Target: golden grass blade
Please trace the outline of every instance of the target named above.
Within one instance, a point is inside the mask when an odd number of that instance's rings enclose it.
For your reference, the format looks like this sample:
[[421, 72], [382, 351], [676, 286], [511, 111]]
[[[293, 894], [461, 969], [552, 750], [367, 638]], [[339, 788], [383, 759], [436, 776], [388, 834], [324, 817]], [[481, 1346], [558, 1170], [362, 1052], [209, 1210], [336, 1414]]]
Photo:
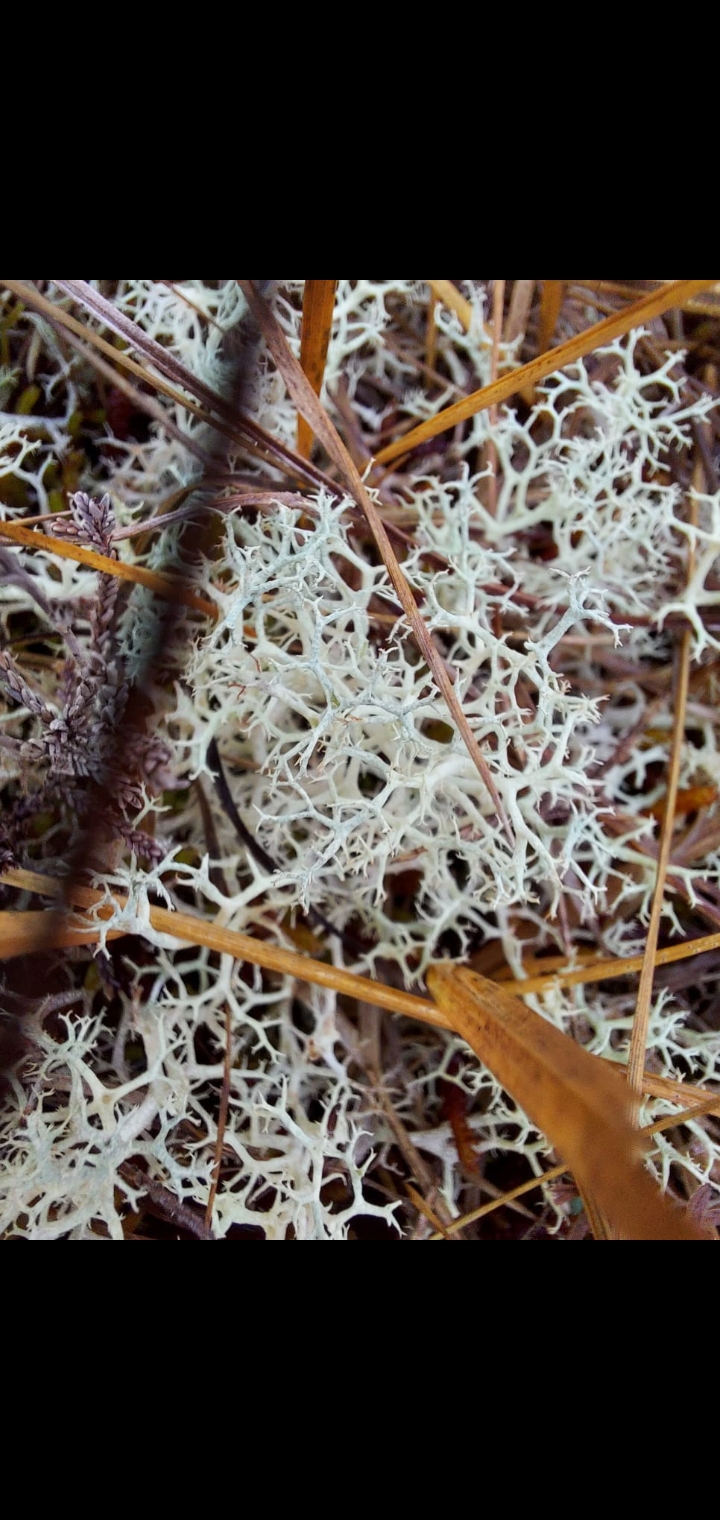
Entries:
[[[491, 363], [490, 379], [492, 383], [497, 382], [499, 367], [499, 354], [502, 331], [504, 308], [505, 280], [494, 281]], [[490, 477], [486, 483], [487, 499], [487, 509], [494, 518], [497, 512], [498, 460], [496, 445], [491, 438], [485, 447], [484, 454], [491, 471]], [[491, 429], [495, 429], [498, 413], [496, 404], [490, 408], [489, 416]]]
[[691, 1240], [707, 1238], [690, 1219], [661, 1197], [642, 1165], [640, 1140], [631, 1123], [632, 1097], [626, 1085], [611, 1067], [601, 1062], [501, 988], [463, 968], [441, 963], [433, 966], [426, 977], [430, 991], [456, 1029], [562, 1156], [582, 1191], [617, 1236], [628, 1239], [666, 1239]]
[[[41, 944], [43, 951], [47, 950], [97, 942], [98, 936], [97, 927], [84, 928], [73, 925], [68, 919], [66, 914], [51, 910], [32, 910], [23, 912], [7, 911], [0, 912], [0, 960], [9, 960], [32, 953]], [[108, 938], [121, 938], [121, 931], [109, 931]], [[50, 921], [53, 916], [56, 920], [55, 926]]]
[[511, 828], [490, 770], [464, 712], [446, 668], [425, 625], [408, 582], [397, 559], [385, 526], [355, 464], [338, 433], [291, 352], [284, 334], [272, 311], [250, 281], [239, 281], [241, 286], [291, 396], [344, 478], [351, 494], [364, 513], [420, 650], [446, 703], [490, 796], [508, 840], [514, 842]]
[[[587, 291], [610, 295], [616, 298], [636, 300], [643, 286], [650, 290], [656, 289], [666, 282], [637, 282], [633, 285], [615, 281], [575, 280], [567, 282], [568, 287], [572, 287], [580, 297]], [[684, 309], [693, 314], [704, 315], [717, 318], [720, 313], [720, 284], [716, 284], [707, 296], [693, 298], [684, 304]]]
[[31, 549], [41, 549], [84, 565], [108, 575], [142, 585], [169, 601], [179, 605], [183, 605], [214, 618], [219, 615], [216, 604], [191, 592], [182, 580], [175, 581], [169, 577], [141, 566], [128, 564], [108, 557], [86, 547], [40, 533], [19, 523], [0, 521], [0, 537], [4, 537]]
[[[382, 984], [353, 973], [349, 973], [307, 956], [285, 951], [266, 942], [226, 929], [220, 929], [193, 915], [150, 908], [150, 924], [184, 942], [221, 950], [236, 958], [342, 992], [377, 1007], [408, 1016], [435, 1027], [450, 1029], [455, 1027], [436, 1002]], [[39, 929], [47, 927], [52, 912], [11, 911], [0, 916], [0, 961], [37, 949]], [[643, 1079], [644, 1092], [683, 1105], [691, 1094], [703, 1100], [720, 1101], [708, 1089], [646, 1073]], [[62, 885], [50, 876], [14, 867], [0, 876], [0, 881], [17, 889], [53, 898], [62, 897]], [[72, 942], [62, 936], [67, 933], [82, 935], [82, 943], [95, 943], [99, 936], [97, 924], [86, 929], [71, 925], [66, 915], [56, 921], [66, 929], [57, 928], [50, 943], [55, 947]], [[102, 900], [102, 894], [86, 887], [74, 886], [70, 895], [76, 905], [91, 908]], [[503, 990], [533, 990], [528, 983], [503, 983]], [[538, 978], [546, 991], [551, 978]], [[605, 976], [613, 976], [612, 966], [606, 963]], [[616, 1063], [610, 1063], [624, 1077], [624, 1068]], [[110, 932], [109, 937], [122, 937], [120, 930]], [[124, 900], [117, 898], [115, 904], [122, 907]], [[165, 914], [161, 924], [157, 914]]]
[[434, 1230], [443, 1238], [453, 1240], [458, 1238], [458, 1233], [452, 1234], [443, 1226], [433, 1211], [419, 1192], [412, 1184], [406, 1181], [405, 1186], [406, 1194], [416, 1209], [431, 1225]]
[[[223, 949], [241, 959], [343, 991], [389, 1010], [415, 1018], [424, 1023], [446, 1029], [453, 1027], [436, 1002], [389, 987], [353, 973], [340, 972], [307, 956], [292, 955], [292, 963], [286, 962], [286, 952], [264, 942], [227, 930], [220, 931], [193, 915], [172, 913], [169, 917], [174, 927], [167, 931], [188, 942]], [[54, 897], [61, 896], [60, 884], [52, 877], [19, 869], [12, 869], [0, 876], [0, 881], [23, 890]], [[645, 1074], [642, 1085], [647, 1093], [682, 1103], [690, 1093], [712, 1095], [691, 1084]], [[720, 934], [659, 952], [658, 958], [678, 960], [702, 950], [720, 945]], [[554, 977], [539, 977], [523, 981], [502, 983], [503, 991], [515, 993], [545, 991], [556, 982]], [[605, 962], [602, 967], [603, 979], [614, 978], [620, 965], [636, 971], [641, 969], [642, 957], [635, 957], [632, 962]], [[80, 906], [90, 907], [100, 899], [100, 894], [81, 888], [85, 896], [76, 900]], [[11, 949], [12, 940], [6, 938], [6, 954], [0, 940], [0, 960], [22, 952]], [[12, 912], [8, 917], [8, 934], [11, 924], [24, 915]], [[87, 930], [87, 943], [97, 938], [97, 929], [93, 934]], [[155, 923], [153, 916], [157, 910], [150, 908], [150, 922]]]
[[[444, 1028], [452, 1027], [437, 1005], [416, 995], [404, 992], [295, 952], [287, 951], [269, 943], [219, 926], [187, 913], [163, 909], [150, 905], [149, 921], [152, 928], [186, 943], [203, 946], [229, 954], [236, 959], [338, 991], [380, 1007]], [[52, 877], [20, 869], [11, 869], [0, 876], [0, 881], [22, 890], [57, 898], [63, 895], [64, 886]], [[69, 892], [73, 903], [79, 907], [92, 908], [105, 902], [99, 916], [106, 919], [119, 907], [125, 906], [125, 899], [118, 895], [112, 907], [98, 890], [70, 882]], [[37, 945], [14, 949], [15, 941], [10, 935], [5, 943], [0, 939], [0, 959], [9, 959]], [[8, 916], [18, 920], [26, 915], [18, 913]], [[89, 937], [98, 940], [97, 928]], [[17, 943], [22, 934], [18, 928]]]
[[720, 1104], [720, 1092], [714, 1092], [697, 1084], [687, 1083], [676, 1078], [664, 1077], [646, 1072], [643, 1078], [643, 1091], [645, 1095], [667, 1100], [683, 1107], [691, 1096], [702, 1102], [716, 1102]]
[[593, 1238], [605, 1240], [614, 1238], [612, 1232], [604, 1216], [596, 1207], [592, 1198], [586, 1195], [578, 1185], [578, 1189]]
[[380, 451], [375, 457], [375, 464], [386, 464], [418, 447], [422, 443], [445, 432], [494, 404], [499, 404], [527, 386], [534, 386], [551, 374], [555, 373], [606, 343], [647, 322], [671, 308], [683, 306], [694, 296], [714, 285], [715, 281], [677, 281], [632, 304], [621, 312], [607, 318], [552, 350], [449, 407]]
[[[547, 974], [512, 980], [501, 980], [506, 991], [523, 995], [539, 992], [546, 992], [554, 987], [568, 987], [608, 980], [642, 971], [644, 955], [608, 960], [601, 960], [581, 966], [577, 969], [557, 970]], [[655, 957], [655, 966], [671, 964], [720, 948], [720, 933], [717, 932], [658, 950]]]
[[556, 329], [560, 314], [565, 286], [565, 281], [542, 281], [538, 346], [541, 353], [549, 349]]
[[529, 1180], [455, 1220], [442, 1232], [438, 1232], [431, 1239], [442, 1240], [454, 1234], [456, 1230], [463, 1228], [494, 1212], [498, 1209], [513, 1202], [528, 1193], [546, 1184], [560, 1179], [566, 1174], [567, 1168], [563, 1165], [559, 1165], [538, 1176]]
[[[318, 398], [321, 393], [331, 332], [336, 290], [338, 282], [334, 280], [307, 280], [305, 284], [301, 336], [301, 366]], [[310, 458], [313, 436], [312, 429], [300, 413], [298, 419], [298, 454]]]
[[720, 1111], [720, 1094], [708, 1094], [703, 1100], [677, 1114], [671, 1115], [665, 1115], [650, 1125], [642, 1128], [641, 1133], [648, 1137], [674, 1127], [688, 1125], [707, 1115], [717, 1115]]

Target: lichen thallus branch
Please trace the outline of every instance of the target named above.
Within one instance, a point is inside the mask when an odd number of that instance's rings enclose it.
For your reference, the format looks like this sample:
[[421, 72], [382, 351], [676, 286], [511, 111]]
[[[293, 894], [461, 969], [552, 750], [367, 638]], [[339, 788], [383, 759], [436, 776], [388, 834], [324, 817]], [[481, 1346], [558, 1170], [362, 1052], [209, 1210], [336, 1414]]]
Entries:
[[[269, 874], [274, 874], [278, 869], [277, 864], [248, 829], [241, 818], [231, 793], [221, 760], [216, 741], [213, 737], [208, 746], [207, 756], [218, 798], [225, 813], [246, 849]], [[368, 949], [350, 932], [334, 925], [318, 910], [310, 904], [306, 911], [311, 922], [329, 934], [338, 938], [351, 959], [360, 958]]]

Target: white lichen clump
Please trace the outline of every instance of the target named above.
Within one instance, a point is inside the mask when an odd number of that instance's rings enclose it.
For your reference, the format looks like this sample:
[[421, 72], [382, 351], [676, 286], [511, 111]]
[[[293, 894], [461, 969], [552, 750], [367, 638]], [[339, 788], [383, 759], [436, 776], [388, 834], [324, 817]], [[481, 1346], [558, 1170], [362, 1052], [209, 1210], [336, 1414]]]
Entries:
[[[670, 614], [690, 619], [695, 660], [720, 646], [706, 613], [720, 601], [714, 578], [720, 547], [720, 497], [698, 497], [698, 526], [688, 525], [680, 488], [664, 471], [669, 447], [683, 450], [711, 403], [684, 399], [676, 356], [649, 375], [638, 365], [636, 333], [598, 355], [601, 381], [579, 363], [544, 387], [524, 425], [509, 408], [492, 428], [482, 412], [463, 436], [404, 469], [393, 506], [377, 501], [409, 535], [403, 567], [490, 767], [512, 829], [512, 843], [417, 650], [386, 572], [361, 535], [349, 532], [353, 503], [320, 490], [303, 503], [224, 517], [222, 543], [207, 563], [208, 591], [221, 607], [217, 624], [199, 628], [161, 727], [183, 803], [144, 800], [137, 828], [153, 813], [165, 857], [143, 871], [133, 855], [105, 879], [131, 893], [135, 922], [154, 946], [152, 986], [144, 962], [117, 995], [124, 1012], [111, 1028], [90, 992], [68, 989], [49, 1035], [42, 1005], [32, 1014], [35, 1066], [15, 1078], [6, 1118], [0, 1229], [35, 1238], [121, 1236], [124, 1207], [142, 1195], [144, 1179], [204, 1209], [211, 1184], [227, 1013], [232, 1021], [233, 1061], [224, 1176], [212, 1215], [217, 1235], [236, 1225], [260, 1227], [267, 1238], [342, 1239], [361, 1215], [394, 1221], [395, 1205], [369, 1186], [373, 1165], [388, 1152], [393, 1136], [368, 1096], [357, 1035], [334, 993], [266, 975], [204, 950], [183, 953], [149, 929], [145, 910], [151, 886], [225, 926], [287, 944], [301, 910], [311, 908], [364, 944], [354, 969], [413, 986], [438, 954], [463, 958], [495, 938], [518, 973], [522, 946], [567, 948], [572, 927], [611, 954], [636, 949], [655, 876], [648, 809], [663, 793], [644, 784], [668, 749], [657, 737], [623, 755], [617, 748], [645, 707], [638, 666], [649, 650], [670, 656]], [[456, 1213], [462, 1185], [452, 1133], [432, 1105], [442, 1075], [485, 1098], [472, 1120], [479, 1152], [517, 1151], [542, 1171], [545, 1144], [486, 1071], [456, 1061], [462, 1043], [407, 1024], [398, 1028], [387, 1086], [414, 1145], [442, 1166], [444, 1203]], [[362, 427], [376, 431], [385, 418], [368, 400], [367, 377], [422, 419], [455, 397], [428, 389], [392, 337], [399, 302], [423, 327], [426, 290], [421, 281], [340, 282], [326, 384], [328, 406], [340, 381]], [[117, 304], [210, 385], [223, 385], [223, 335], [245, 312], [237, 285], [122, 284]], [[193, 456], [155, 427], [148, 442], [113, 443], [112, 497], [120, 520], [147, 513], [198, 473]], [[63, 425], [76, 407], [76, 371], [58, 358], [58, 383], [67, 410], [41, 440], [29, 441], [17, 416], [0, 416], [4, 466], [35, 491], [38, 512], [48, 509], [43, 470], [70, 447]], [[537, 1006], [597, 1051], [619, 1058], [631, 1020], [633, 999], [577, 987]], [[661, 992], [651, 1028], [649, 1060], [710, 1080], [717, 1075], [718, 1037], [688, 1030], [682, 1006]], [[212, 805], [220, 858], [210, 856], [193, 780], [213, 795], [206, 751], [216, 739], [241, 818], [278, 867], [272, 874], [247, 853], [222, 811]], [[481, 295], [469, 289], [476, 315], [470, 334], [438, 306], [438, 345], [454, 383], [483, 385], [491, 374]], [[256, 420], [291, 445], [296, 417], [279, 376], [260, 348], [251, 395]], [[720, 783], [714, 715], [696, 713], [697, 742], [683, 756], [682, 784]], [[32, 572], [56, 603], [92, 595], [92, 573], [35, 556]], [[659, 1174], [680, 1165], [697, 1181], [717, 1180], [718, 1159], [701, 1124], [684, 1154], [661, 1142]], [[274, 306], [296, 352], [299, 346], [298, 282], [276, 282]], [[694, 881], [718, 882], [720, 855], [714, 845], [678, 865], [691, 898]], [[129, 659], [145, 637], [141, 596], [125, 625]], [[603, 685], [597, 652], [612, 665], [620, 650], [626, 675]], [[23, 604], [22, 586], [0, 588], [2, 616]], [[496, 450], [497, 493], [487, 497], [489, 439]], [[601, 931], [601, 916], [618, 900], [627, 908]], [[621, 839], [607, 825], [614, 810], [627, 822]], [[336, 937], [327, 942], [339, 964], [348, 959]], [[162, 566], [167, 542], [144, 562]], [[173, 409], [175, 424], [205, 434]], [[344, 1184], [345, 1202], [337, 1204], [332, 1179]], [[696, 553], [688, 584], [687, 543]], [[15, 734], [11, 704], [2, 724]], [[422, 1092], [434, 1117], [422, 1120]], [[38, 320], [38, 341], [53, 341]]]

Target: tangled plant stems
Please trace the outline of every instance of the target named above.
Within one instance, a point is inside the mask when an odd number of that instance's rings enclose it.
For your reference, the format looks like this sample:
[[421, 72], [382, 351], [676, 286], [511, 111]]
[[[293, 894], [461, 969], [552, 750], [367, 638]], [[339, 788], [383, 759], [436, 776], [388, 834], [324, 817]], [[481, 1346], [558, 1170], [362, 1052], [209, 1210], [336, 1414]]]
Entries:
[[[30, 1239], [169, 1235], [314, 1239], [419, 1237], [547, 1170], [547, 1141], [459, 1038], [200, 946], [183, 946], [149, 924], [153, 902], [413, 991], [443, 956], [517, 978], [542, 968], [543, 958], [638, 955], [656, 884], [658, 820], [666, 785], [676, 627], [690, 628], [690, 688], [661, 928], [664, 944], [704, 933], [719, 920], [716, 724], [720, 531], [712, 316], [667, 318], [613, 340], [540, 385], [375, 469], [372, 459], [424, 421], [535, 355], [552, 306], [508, 281], [503, 317], [513, 341], [489, 329], [494, 294], [481, 282], [461, 282], [459, 315], [434, 297], [429, 351], [427, 281], [337, 281], [322, 398], [378, 512], [428, 634], [487, 765], [508, 829], [443, 700], [364, 517], [320, 447], [297, 459], [298, 414], [236, 282], [131, 282], [35, 286], [43, 311], [8, 291], [1, 310], [0, 502], [9, 526], [40, 517], [50, 534], [164, 578], [193, 574], [193, 595], [217, 610], [214, 619], [192, 608], [145, 686], [145, 712], [124, 732], [125, 703], [156, 635], [158, 600], [151, 590], [6, 539], [1, 545], [3, 865], [58, 873], [82, 825], [94, 783], [114, 797], [88, 861], [98, 886], [125, 905], [98, 921], [98, 945], [44, 956], [41, 988], [6, 965], [6, 1007], [21, 1018], [23, 1044], [5, 1080], [0, 1229]], [[657, 970], [645, 1057], [648, 1072], [716, 1091], [719, 1033], [711, 995], [716, 951], [692, 966]], [[559, 986], [552, 979], [529, 1003], [595, 1054], [625, 1060], [636, 992], [633, 981]], [[662, 1186], [711, 1224], [720, 1181], [717, 1119], [707, 1115], [657, 1135], [650, 1165]], [[572, 1190], [546, 1188], [530, 1220], [523, 1204], [486, 1216], [466, 1233], [578, 1235], [584, 1223]], [[93, 369], [91, 337], [116, 326], [139, 358], [146, 381]], [[292, 354], [301, 355], [303, 282], [271, 282], [266, 297]], [[594, 291], [562, 288], [554, 338], [565, 341], [597, 319]], [[144, 401], [160, 361], [177, 391], [188, 371], [201, 414], [160, 393], [149, 418]], [[203, 550], [188, 567], [186, 515], [213, 507]], [[42, 899], [6, 887], [3, 909], [39, 908]], [[671, 1115], [676, 1098], [652, 1098], [643, 1122]], [[94, 312], [78, 352], [65, 318], [85, 324], [84, 299]], [[244, 354], [242, 395], [227, 393]]]

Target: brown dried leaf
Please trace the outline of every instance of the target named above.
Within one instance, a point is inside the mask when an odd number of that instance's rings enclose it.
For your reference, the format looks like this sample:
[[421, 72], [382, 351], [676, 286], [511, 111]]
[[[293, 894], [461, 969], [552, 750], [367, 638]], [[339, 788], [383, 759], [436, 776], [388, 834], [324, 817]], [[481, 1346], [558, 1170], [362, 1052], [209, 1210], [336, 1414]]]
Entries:
[[442, 963], [431, 967], [426, 981], [435, 1000], [457, 1030], [558, 1151], [597, 1215], [604, 1216], [616, 1237], [630, 1239], [696, 1240], [709, 1238], [686, 1216], [661, 1197], [642, 1164], [643, 1141], [631, 1123], [632, 1096], [622, 1077], [501, 988], [465, 968]]

